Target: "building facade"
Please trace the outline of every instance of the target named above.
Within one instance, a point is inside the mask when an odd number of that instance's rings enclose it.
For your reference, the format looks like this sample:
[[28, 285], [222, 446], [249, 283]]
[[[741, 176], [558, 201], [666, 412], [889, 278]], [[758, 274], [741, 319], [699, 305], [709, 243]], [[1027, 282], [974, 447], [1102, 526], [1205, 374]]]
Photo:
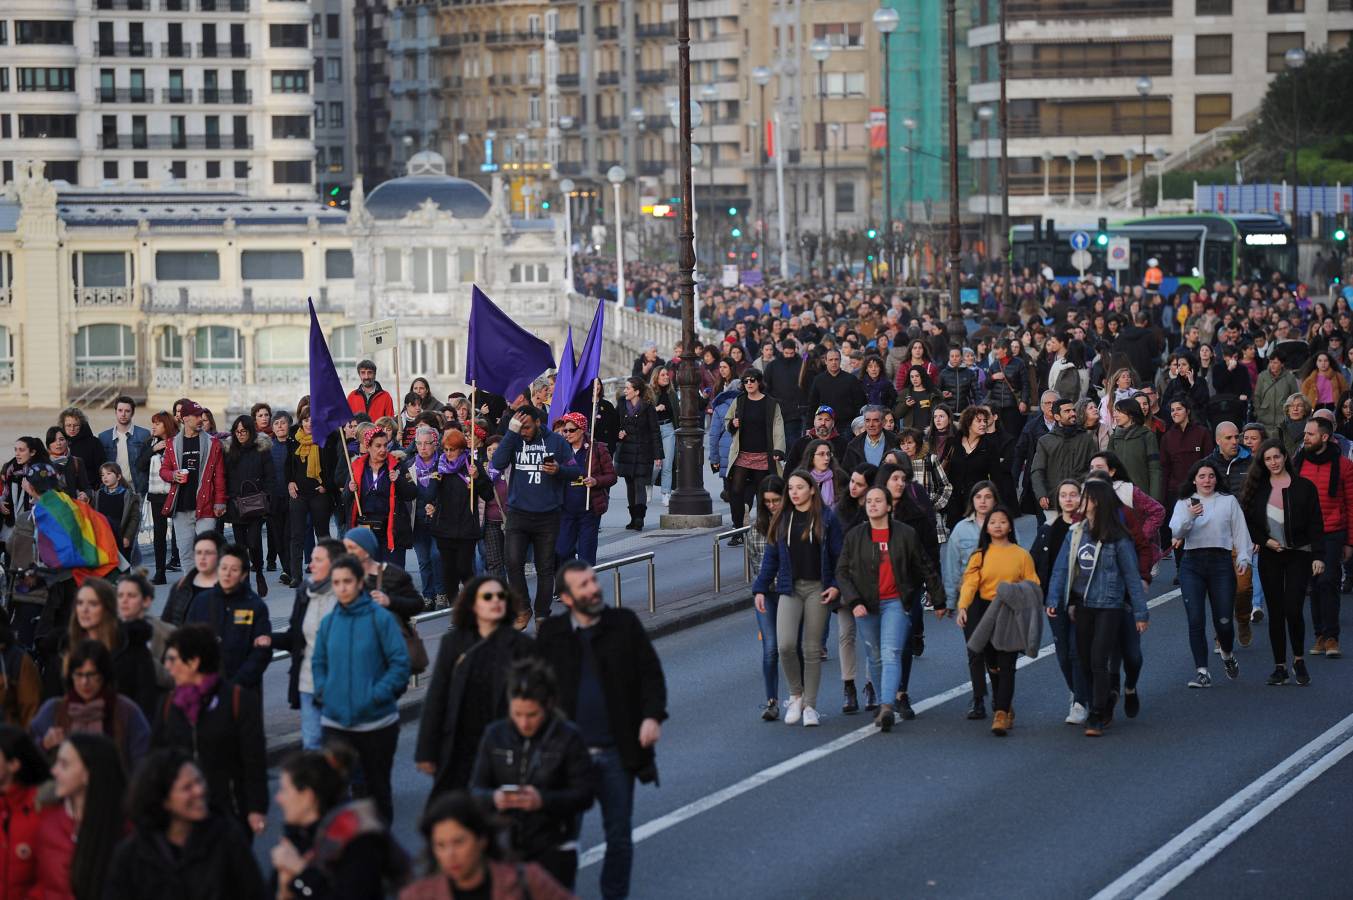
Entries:
[[[314, 130], [316, 181], [321, 197], [328, 199], [333, 188], [339, 188], [339, 195], [332, 195], [336, 205], [344, 199], [343, 189], [351, 186], [357, 173], [357, 147], [369, 138], [356, 128], [356, 24], [353, 4], [342, 0], [310, 0], [312, 15]], [[367, 183], [374, 185], [376, 181], [368, 178]]]
[[[307, 298], [313, 298], [342, 378], [350, 384], [360, 351], [356, 325], [395, 317], [399, 330], [399, 389], [420, 374], [442, 395], [461, 386], [471, 283], [477, 283], [515, 319], [557, 348], [561, 345], [565, 302], [562, 223], [557, 218], [524, 222], [510, 218], [501, 181], [490, 192], [446, 174], [442, 158], [429, 152], [411, 159], [409, 174], [387, 181], [367, 194], [356, 183], [350, 211], [333, 210], [313, 200], [285, 201], [236, 195], [174, 192], [128, 194], [60, 189], [41, 174], [41, 164], [22, 163], [0, 202], [0, 407], [58, 408], [72, 402], [94, 407], [125, 391], [163, 409], [180, 396], [191, 396], [223, 416], [263, 399], [290, 409], [308, 391]], [[396, 390], [393, 353], [377, 356], [384, 385]]]
[[9, 0], [0, 10], [0, 180], [10, 181], [18, 160], [44, 160], [48, 177], [83, 187], [110, 185], [152, 190], [179, 187], [236, 190], [259, 196], [290, 198], [312, 196], [315, 182], [311, 90], [311, 15], [308, 4], [294, 0]]

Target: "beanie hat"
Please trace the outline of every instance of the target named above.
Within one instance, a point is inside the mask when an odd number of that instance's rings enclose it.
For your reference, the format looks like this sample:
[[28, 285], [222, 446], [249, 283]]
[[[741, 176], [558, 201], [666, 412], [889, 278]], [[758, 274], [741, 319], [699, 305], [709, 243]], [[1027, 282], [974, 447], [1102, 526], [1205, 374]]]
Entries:
[[352, 541], [362, 548], [368, 556], [375, 557], [378, 551], [378, 544], [375, 534], [368, 526], [358, 526], [350, 529], [345, 533], [344, 539]]

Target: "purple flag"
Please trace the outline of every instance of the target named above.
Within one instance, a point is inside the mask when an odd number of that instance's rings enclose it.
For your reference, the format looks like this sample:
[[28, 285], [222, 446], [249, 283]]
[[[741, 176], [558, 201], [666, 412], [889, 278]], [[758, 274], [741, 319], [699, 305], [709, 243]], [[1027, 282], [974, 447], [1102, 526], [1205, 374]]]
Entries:
[[[602, 343], [604, 335], [604, 319], [605, 303], [599, 300], [595, 314], [574, 371], [571, 394], [563, 401], [566, 406], [560, 406], [561, 410], [567, 411], [575, 406], [590, 414], [591, 389], [594, 381], [600, 375]], [[584, 391], [588, 392], [580, 401], [579, 396]], [[555, 396], [560, 397], [557, 382]]]
[[472, 301], [469, 321], [465, 375], [475, 388], [495, 393], [509, 400], [527, 391], [532, 380], [556, 365], [549, 345], [518, 325], [498, 307], [475, 284], [472, 288]]
[[308, 300], [311, 321], [309, 342], [310, 382], [310, 413], [312, 421], [312, 432], [315, 443], [322, 447], [352, 416], [344, 391], [318, 320], [312, 300]]
[[558, 364], [553, 397], [550, 414], [551, 422], [570, 410], [568, 400], [576, 389], [575, 366], [571, 327], [569, 326]]

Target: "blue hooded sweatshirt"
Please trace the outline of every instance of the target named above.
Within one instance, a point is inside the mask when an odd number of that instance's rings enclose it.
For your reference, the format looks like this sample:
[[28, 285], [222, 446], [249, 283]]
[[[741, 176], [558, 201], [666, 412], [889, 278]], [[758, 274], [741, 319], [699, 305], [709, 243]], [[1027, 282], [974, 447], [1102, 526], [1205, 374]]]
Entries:
[[313, 653], [312, 664], [316, 703], [322, 706], [323, 719], [342, 729], [378, 722], [397, 715], [396, 699], [406, 690], [411, 671], [407, 647], [395, 616], [372, 599], [364, 590], [351, 604], [338, 606], [321, 621]]
[[[547, 513], [559, 511], [563, 507], [565, 489], [568, 483], [582, 476], [582, 470], [576, 465], [573, 449], [561, 435], [538, 428], [537, 433], [530, 443], [525, 443], [518, 432], [509, 429], [494, 453], [491, 462], [492, 468], [503, 471], [512, 466], [508, 484], [508, 510], [535, 513]], [[547, 458], [552, 458], [560, 467], [554, 475], [546, 474], [541, 467]]]

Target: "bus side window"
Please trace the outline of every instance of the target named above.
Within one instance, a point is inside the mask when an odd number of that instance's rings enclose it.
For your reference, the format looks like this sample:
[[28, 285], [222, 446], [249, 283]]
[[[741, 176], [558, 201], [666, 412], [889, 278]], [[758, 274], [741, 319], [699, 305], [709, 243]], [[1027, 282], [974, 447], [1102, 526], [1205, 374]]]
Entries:
[[1206, 245], [1204, 274], [1209, 285], [1218, 280], [1233, 280], [1235, 275], [1233, 268], [1233, 251], [1229, 241], [1215, 240], [1209, 239]]

